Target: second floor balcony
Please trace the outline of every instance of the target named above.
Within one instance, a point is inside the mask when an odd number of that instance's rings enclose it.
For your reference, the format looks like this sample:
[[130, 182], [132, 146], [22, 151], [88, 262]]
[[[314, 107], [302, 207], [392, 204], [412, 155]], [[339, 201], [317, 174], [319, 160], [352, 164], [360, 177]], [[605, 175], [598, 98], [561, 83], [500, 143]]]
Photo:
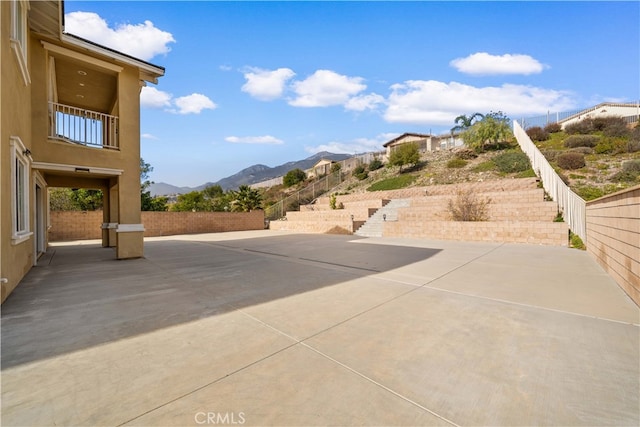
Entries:
[[49, 102], [49, 138], [60, 141], [97, 148], [119, 150], [118, 129], [119, 124], [118, 117], [102, 113], [53, 102]]

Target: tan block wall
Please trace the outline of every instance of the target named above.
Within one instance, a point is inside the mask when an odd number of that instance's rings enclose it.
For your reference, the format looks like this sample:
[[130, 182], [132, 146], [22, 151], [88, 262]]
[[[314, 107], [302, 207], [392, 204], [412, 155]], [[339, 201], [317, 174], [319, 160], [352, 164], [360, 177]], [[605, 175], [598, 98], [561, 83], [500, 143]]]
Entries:
[[[142, 212], [142, 222], [145, 228], [144, 237], [184, 234], [223, 232], [264, 229], [264, 211], [254, 211], [246, 213], [206, 212]], [[102, 211], [84, 212], [77, 212], [51, 212], [49, 237], [50, 241], [58, 241], [96, 239], [100, 239], [102, 235], [101, 227], [103, 220]]]
[[640, 185], [630, 189], [588, 202], [586, 208], [586, 226], [587, 238], [586, 242], [587, 250], [635, 302], [640, 306]]
[[[520, 178], [518, 179], [506, 179], [477, 182], [470, 182], [462, 184], [442, 185], [436, 185], [420, 187], [413, 187], [395, 190], [357, 193], [353, 194], [337, 196], [337, 203], [343, 202], [344, 203], [356, 201], [376, 199], [383, 199], [416, 198], [425, 196], [425, 191], [429, 196], [436, 195], [455, 195], [458, 190], [470, 190], [476, 193], [528, 190], [537, 189], [537, 178]], [[317, 205], [328, 205], [330, 195], [318, 198]], [[540, 190], [541, 195], [543, 190]]]
[[342, 234], [353, 234], [353, 223], [349, 213], [343, 210], [333, 210], [331, 211], [288, 212], [285, 220], [271, 221], [268, 227], [272, 230], [285, 231], [291, 231], [307, 233]]
[[556, 223], [550, 222], [546, 223], [523, 221], [484, 222], [423, 221], [415, 221], [411, 222], [387, 222], [384, 226], [383, 237], [425, 238], [440, 240], [452, 240], [541, 244], [563, 246], [568, 246], [568, 227], [566, 223]]

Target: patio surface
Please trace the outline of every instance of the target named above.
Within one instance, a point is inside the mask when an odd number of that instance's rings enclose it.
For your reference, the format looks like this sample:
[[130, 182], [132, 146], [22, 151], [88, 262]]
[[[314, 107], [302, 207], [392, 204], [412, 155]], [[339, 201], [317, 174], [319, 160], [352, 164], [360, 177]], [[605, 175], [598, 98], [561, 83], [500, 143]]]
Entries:
[[170, 426], [205, 425], [399, 425], [585, 425], [640, 426], [640, 310], [586, 252], [558, 247], [284, 233], [264, 231], [147, 238], [144, 259], [116, 261], [113, 250], [88, 241], [54, 245], [2, 306], [1, 345], [2, 425]]

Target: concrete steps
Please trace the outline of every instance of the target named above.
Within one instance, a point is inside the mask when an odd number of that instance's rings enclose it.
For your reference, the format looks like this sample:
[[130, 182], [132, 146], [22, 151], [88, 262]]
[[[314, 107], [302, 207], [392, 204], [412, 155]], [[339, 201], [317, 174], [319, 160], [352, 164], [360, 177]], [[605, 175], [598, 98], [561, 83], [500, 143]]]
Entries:
[[411, 202], [410, 199], [394, 199], [381, 208], [376, 211], [361, 227], [356, 230], [354, 234], [364, 237], [383, 237], [384, 223], [390, 221], [398, 221], [398, 212], [400, 209], [409, 207]]

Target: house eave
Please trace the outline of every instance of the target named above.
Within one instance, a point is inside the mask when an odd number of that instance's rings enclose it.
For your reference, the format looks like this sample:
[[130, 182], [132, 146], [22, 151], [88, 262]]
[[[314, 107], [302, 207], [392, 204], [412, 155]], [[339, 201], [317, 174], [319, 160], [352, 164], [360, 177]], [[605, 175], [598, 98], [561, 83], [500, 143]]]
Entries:
[[165, 68], [160, 66], [155, 65], [107, 47], [102, 46], [98, 44], [69, 33], [61, 33], [62, 42], [87, 51], [99, 54], [112, 60], [136, 67], [140, 70], [140, 75], [141, 79], [152, 83], [157, 84], [157, 79], [165, 75]]

